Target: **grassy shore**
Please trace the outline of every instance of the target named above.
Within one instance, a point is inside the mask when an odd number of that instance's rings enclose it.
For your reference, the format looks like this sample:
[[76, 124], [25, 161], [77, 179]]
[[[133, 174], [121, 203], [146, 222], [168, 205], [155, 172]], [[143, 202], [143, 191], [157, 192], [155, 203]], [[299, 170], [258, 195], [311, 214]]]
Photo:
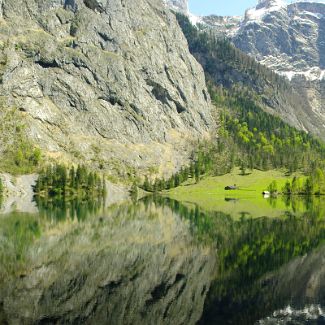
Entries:
[[[191, 180], [179, 187], [165, 192], [165, 195], [171, 198], [187, 204], [197, 204], [201, 207], [209, 211], [220, 211], [231, 214], [235, 217], [239, 217], [245, 213], [249, 214], [253, 217], [269, 216], [270, 217], [277, 217], [284, 214], [283, 213], [289, 209], [281, 198], [273, 202], [263, 197], [262, 193], [274, 179], [277, 181], [279, 191], [284, 186], [287, 180], [291, 180], [294, 175], [286, 176], [284, 171], [280, 171], [274, 170], [265, 172], [256, 170], [243, 176], [237, 167], [232, 173], [221, 176], [213, 177], [206, 177], [196, 184]], [[227, 191], [224, 188], [229, 185], [234, 185], [235, 183], [239, 190]], [[306, 178], [301, 175], [297, 175], [302, 179]], [[298, 210], [303, 210], [303, 204]]]

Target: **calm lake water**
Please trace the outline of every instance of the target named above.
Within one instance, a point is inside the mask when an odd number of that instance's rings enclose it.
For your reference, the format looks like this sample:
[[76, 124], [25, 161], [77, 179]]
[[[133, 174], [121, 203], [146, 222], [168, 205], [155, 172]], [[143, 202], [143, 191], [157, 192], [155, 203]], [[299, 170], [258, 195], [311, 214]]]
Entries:
[[223, 212], [206, 212], [197, 206], [187, 205], [163, 197], [149, 197], [135, 203], [127, 203], [104, 208], [103, 202], [57, 202], [50, 204], [38, 202], [39, 213], [33, 214], [15, 212], [0, 215], [0, 324], [215, 324], [256, 325], [273, 324], [325, 324], [325, 204], [323, 199], [296, 199], [287, 203], [287, 210], [280, 218], [252, 218], [245, 213], [239, 218]]

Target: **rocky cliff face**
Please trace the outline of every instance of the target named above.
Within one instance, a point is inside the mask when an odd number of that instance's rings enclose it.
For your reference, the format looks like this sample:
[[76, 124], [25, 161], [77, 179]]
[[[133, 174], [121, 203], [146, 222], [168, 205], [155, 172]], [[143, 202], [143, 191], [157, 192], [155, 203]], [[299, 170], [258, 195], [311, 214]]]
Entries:
[[168, 11], [160, 0], [83, 0], [55, 0], [49, 1], [3, 0], [1, 8], [0, 35], [1, 55], [1, 78], [0, 93], [4, 107], [18, 107], [28, 125], [29, 136], [50, 156], [96, 164], [104, 167], [121, 169], [122, 165], [137, 169], [157, 165], [161, 173], [174, 168], [188, 156], [188, 144], [192, 141], [208, 137], [213, 124], [210, 108], [210, 101], [201, 67], [189, 53], [186, 42], [172, 14]]

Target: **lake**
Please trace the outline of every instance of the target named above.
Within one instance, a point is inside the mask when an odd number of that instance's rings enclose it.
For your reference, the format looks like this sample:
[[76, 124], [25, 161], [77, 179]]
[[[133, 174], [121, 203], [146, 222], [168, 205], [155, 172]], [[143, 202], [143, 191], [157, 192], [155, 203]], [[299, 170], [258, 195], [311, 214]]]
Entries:
[[[323, 199], [318, 198], [310, 199], [296, 198], [285, 203], [287, 208], [280, 217], [252, 216], [243, 213], [238, 217], [224, 211], [206, 211], [197, 205], [185, 204], [167, 198], [151, 196], [134, 203], [129, 202], [104, 208], [104, 202], [37, 202], [39, 213], [12, 212], [0, 215], [0, 324], [206, 324], [262, 325], [267, 324], [325, 324], [325, 224]], [[283, 203], [269, 202], [271, 208], [283, 207]]]

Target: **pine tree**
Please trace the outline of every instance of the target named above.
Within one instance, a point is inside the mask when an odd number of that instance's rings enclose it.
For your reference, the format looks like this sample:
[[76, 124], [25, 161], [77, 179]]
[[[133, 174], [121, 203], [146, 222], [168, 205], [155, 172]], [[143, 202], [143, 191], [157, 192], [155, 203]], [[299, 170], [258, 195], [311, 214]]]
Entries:
[[289, 181], [288, 180], [285, 184], [285, 185], [282, 191], [284, 194], [290, 195], [291, 193], [291, 185]]
[[304, 193], [307, 195], [313, 195], [314, 193], [314, 185], [311, 177], [308, 177], [305, 182], [304, 187]]
[[1, 177], [0, 179], [0, 196], [2, 196], [4, 191], [4, 187]]
[[195, 165], [195, 179], [196, 183], [198, 183], [200, 179], [200, 170], [199, 165], [197, 162]]
[[148, 192], [151, 191], [151, 186], [148, 178], [146, 175], [145, 180], [143, 185], [143, 189]]
[[75, 170], [73, 166], [72, 167], [69, 172], [69, 187], [72, 189], [76, 188], [75, 187], [76, 181], [75, 177], [76, 179]]
[[278, 189], [277, 183], [274, 179], [268, 187], [268, 191], [272, 194], [273, 194], [277, 193]]
[[244, 160], [242, 160], [240, 165], [241, 175], [244, 175], [242, 176], [246, 175], [246, 164]]
[[102, 189], [101, 194], [103, 197], [106, 197], [107, 193], [107, 186], [105, 178], [103, 177], [102, 185]]
[[175, 178], [174, 182], [174, 186], [177, 187], [180, 185], [180, 175], [177, 173], [176, 175], [175, 173], [174, 180]]
[[131, 187], [130, 192], [131, 197], [133, 200], [137, 200], [138, 198], [138, 187], [136, 181], [134, 181]]

